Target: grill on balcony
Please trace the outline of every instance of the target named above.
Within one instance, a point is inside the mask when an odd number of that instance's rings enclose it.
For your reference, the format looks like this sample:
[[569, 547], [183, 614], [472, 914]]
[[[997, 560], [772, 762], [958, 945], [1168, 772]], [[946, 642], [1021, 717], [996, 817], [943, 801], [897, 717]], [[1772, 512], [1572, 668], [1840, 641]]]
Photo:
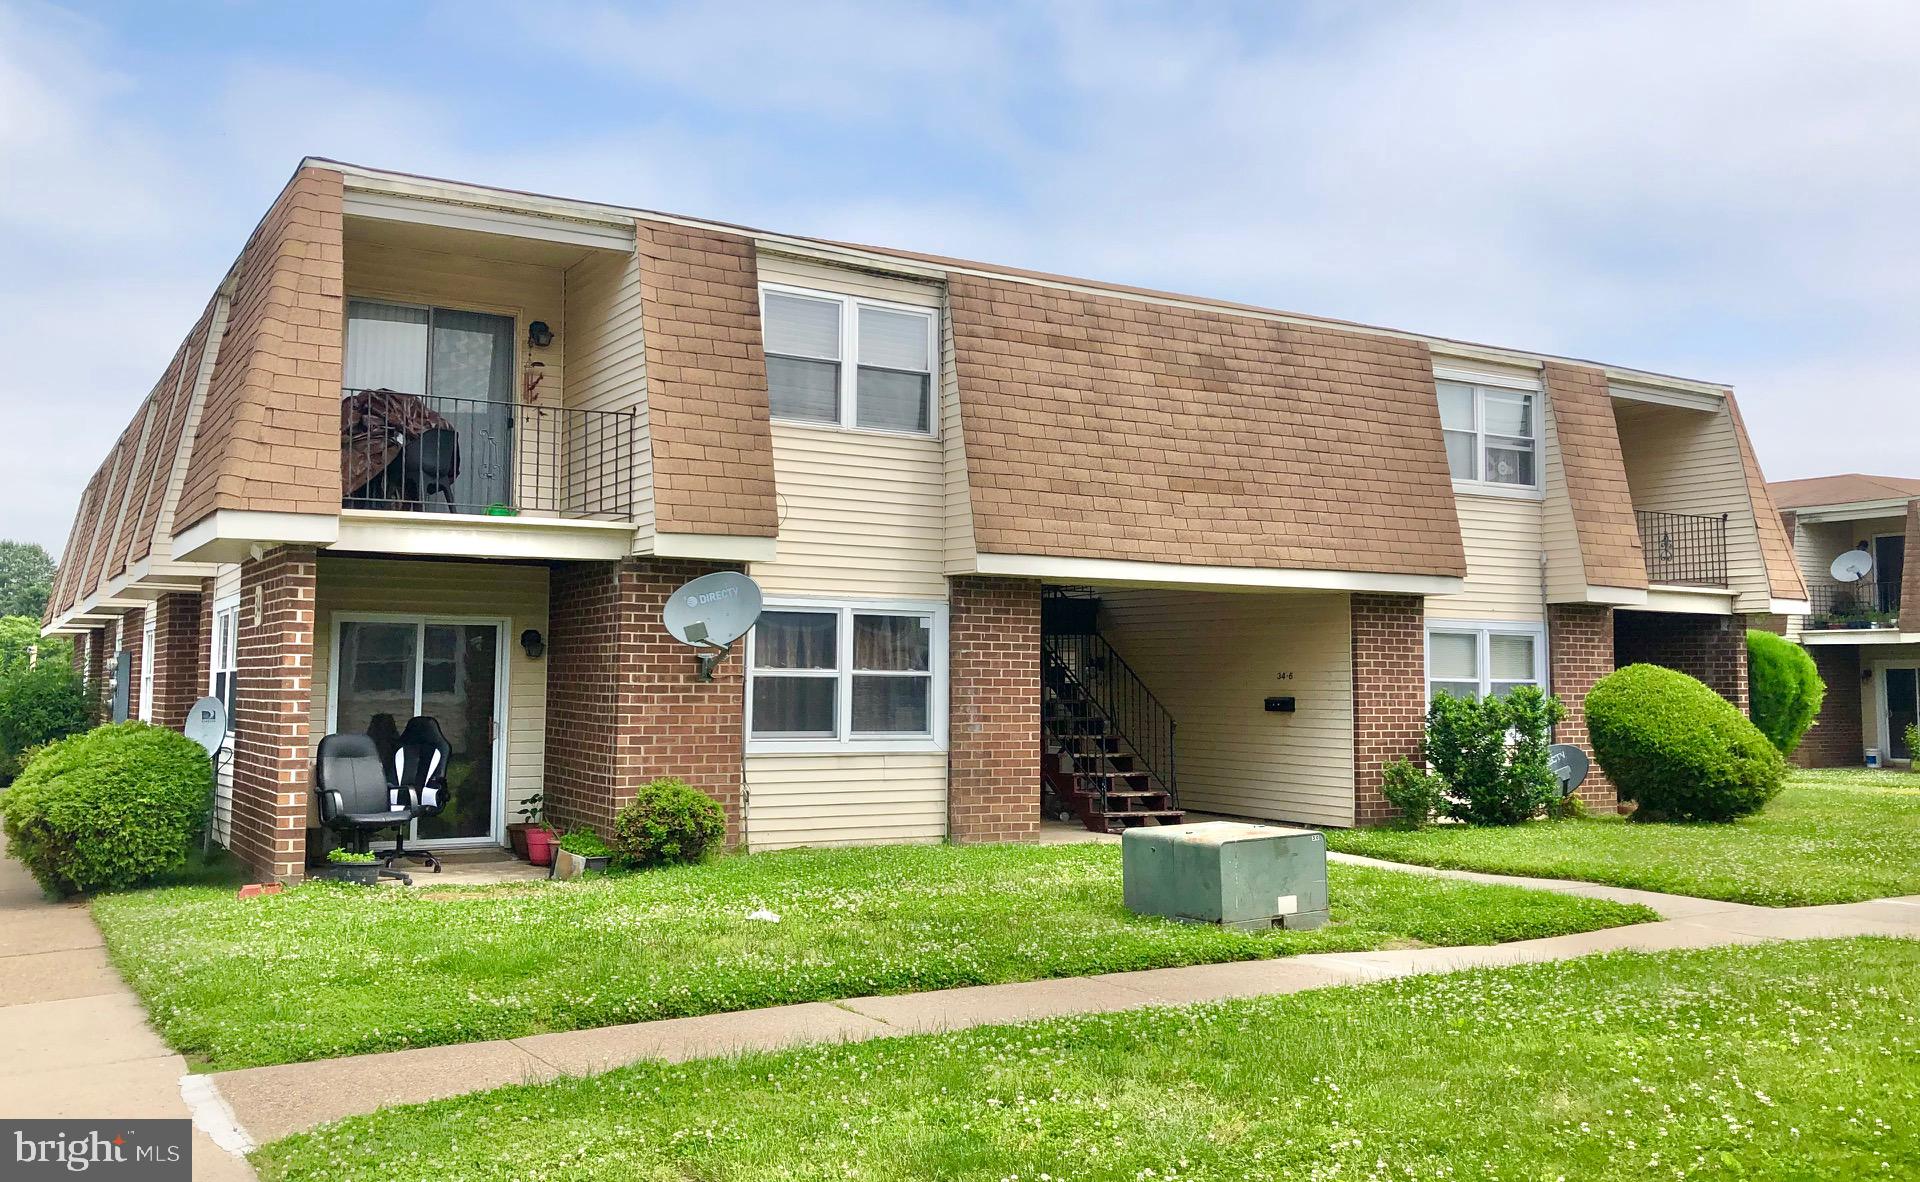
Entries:
[[633, 516], [637, 438], [637, 414], [377, 390], [347, 390], [341, 403], [342, 505], [347, 508], [514, 516], [523, 515], [623, 521]]
[[1897, 627], [1901, 596], [1899, 584], [1869, 578], [1855, 583], [1817, 585], [1809, 589], [1810, 613], [1803, 626], [1810, 630], [1860, 630]]
[[1727, 515], [1710, 516], [1651, 510], [1636, 510], [1648, 579], [1651, 583], [1725, 588], [1728, 584]]

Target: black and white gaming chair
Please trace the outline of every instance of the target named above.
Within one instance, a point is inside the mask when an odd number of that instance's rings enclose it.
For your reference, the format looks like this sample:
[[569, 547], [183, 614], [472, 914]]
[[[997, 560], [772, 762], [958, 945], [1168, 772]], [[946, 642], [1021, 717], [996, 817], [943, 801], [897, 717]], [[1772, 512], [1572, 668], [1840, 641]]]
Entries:
[[[394, 756], [394, 784], [414, 817], [436, 816], [446, 808], [449, 798], [447, 772], [451, 751], [450, 745], [436, 719], [430, 716], [415, 716], [401, 732]], [[406, 850], [403, 835], [387, 858], [389, 863], [411, 859], [425, 864], [437, 873], [442, 869], [439, 859], [428, 850]]]

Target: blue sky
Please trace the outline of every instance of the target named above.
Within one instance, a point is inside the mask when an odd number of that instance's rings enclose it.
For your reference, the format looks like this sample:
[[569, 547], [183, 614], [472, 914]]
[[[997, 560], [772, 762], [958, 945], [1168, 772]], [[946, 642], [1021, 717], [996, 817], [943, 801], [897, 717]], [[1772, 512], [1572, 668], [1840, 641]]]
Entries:
[[1850, 470], [1920, 474], [1920, 4], [1758, 3], [758, 4], [46, 3], [0, 0], [0, 345], [14, 361], [0, 382], [9, 438], [0, 468], [0, 534], [60, 545], [82, 485], [162, 368], [260, 213], [304, 154], [1150, 285], [1733, 382], [1771, 478]]

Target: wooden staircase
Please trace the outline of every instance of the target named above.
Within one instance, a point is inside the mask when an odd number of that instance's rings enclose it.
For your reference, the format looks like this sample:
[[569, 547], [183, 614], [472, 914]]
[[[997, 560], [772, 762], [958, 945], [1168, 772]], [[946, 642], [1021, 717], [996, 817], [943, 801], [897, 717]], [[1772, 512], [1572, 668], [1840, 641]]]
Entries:
[[1049, 815], [1074, 814], [1093, 832], [1118, 833], [1140, 826], [1181, 824], [1184, 814], [1178, 805], [1173, 782], [1172, 720], [1098, 632], [1043, 637], [1042, 807]]

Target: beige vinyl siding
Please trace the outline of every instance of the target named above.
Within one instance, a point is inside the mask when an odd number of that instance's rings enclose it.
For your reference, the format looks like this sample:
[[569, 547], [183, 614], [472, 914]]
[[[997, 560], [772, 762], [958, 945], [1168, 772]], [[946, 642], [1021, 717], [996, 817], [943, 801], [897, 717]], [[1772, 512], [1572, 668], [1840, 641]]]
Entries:
[[1462, 494], [1455, 498], [1468, 571], [1461, 593], [1427, 598], [1427, 615], [1436, 618], [1538, 621], [1544, 617], [1540, 562], [1544, 547], [1542, 500]]
[[949, 574], [970, 572], [977, 569], [977, 552], [973, 527], [973, 513], [961, 416], [951, 315], [943, 307], [940, 336], [940, 429], [942, 434], [945, 490], [945, 569]]
[[649, 429], [646, 413], [645, 363], [638, 255], [593, 254], [565, 271], [569, 332], [565, 340], [565, 371], [568, 375], [567, 406], [575, 409], [635, 412], [635, 502], [636, 544], [641, 550], [649, 547], [655, 526]]
[[1626, 472], [1635, 508], [1712, 516], [1727, 514], [1729, 585], [1736, 595], [1737, 612], [1765, 612], [1770, 604], [1770, 588], [1733, 422], [1724, 405], [1711, 412], [1615, 400], [1614, 406]]
[[[233, 783], [233, 765], [231, 759], [222, 759], [217, 769], [213, 825], [215, 842], [225, 847], [229, 841], [232, 807]], [[239, 606], [241, 564], [219, 564], [214, 575], [212, 609], [216, 613], [225, 608]], [[198, 687], [201, 695], [210, 695], [213, 664], [212, 646], [216, 629], [209, 627], [207, 636], [202, 637], [202, 643], [208, 650], [208, 683]]]
[[[345, 279], [348, 298], [361, 298], [510, 316], [515, 318], [513, 396], [518, 401], [532, 361], [542, 362], [537, 404], [558, 407], [567, 404], [564, 272], [558, 267], [366, 241], [348, 233], [345, 244]], [[518, 457], [514, 495], [526, 503], [553, 504], [561, 461], [559, 430], [542, 431], [549, 455]], [[536, 320], [546, 322], [556, 337], [551, 346], [534, 351], [526, 342], [527, 325]], [[522, 431], [518, 446], [529, 446], [529, 435]]]
[[866, 270], [840, 266], [760, 249], [757, 261], [759, 282], [787, 285], [924, 307], [941, 307], [943, 290], [939, 284], [912, 277], [882, 274]]
[[[1103, 632], [1175, 719], [1178, 785], [1182, 806], [1195, 811], [1338, 826], [1353, 824], [1353, 713], [1349, 601], [1345, 594], [1213, 594], [1130, 590], [1105, 592], [1100, 622]], [[1271, 695], [1295, 696], [1299, 707], [1294, 714], [1266, 713], [1263, 700]]]
[[386, 613], [507, 619], [501, 643], [507, 654], [505, 741], [507, 820], [513, 822], [520, 801], [539, 790], [543, 782], [546, 696], [546, 661], [527, 657], [517, 638], [526, 629], [548, 632], [548, 573], [545, 567], [500, 563], [454, 563], [320, 557], [318, 571], [311, 733], [314, 746], [328, 731], [336, 613]]
[[747, 784], [746, 829], [750, 850], [765, 850], [804, 845], [823, 846], [894, 842], [937, 842], [945, 839], [946, 823], [947, 756], [943, 753], [818, 754], [752, 755], [744, 760]]
[[1582, 602], [1587, 598], [1585, 570], [1557, 437], [1557, 428], [1550, 399], [1542, 399], [1543, 461], [1542, 543], [1547, 562], [1547, 591], [1551, 603]]

